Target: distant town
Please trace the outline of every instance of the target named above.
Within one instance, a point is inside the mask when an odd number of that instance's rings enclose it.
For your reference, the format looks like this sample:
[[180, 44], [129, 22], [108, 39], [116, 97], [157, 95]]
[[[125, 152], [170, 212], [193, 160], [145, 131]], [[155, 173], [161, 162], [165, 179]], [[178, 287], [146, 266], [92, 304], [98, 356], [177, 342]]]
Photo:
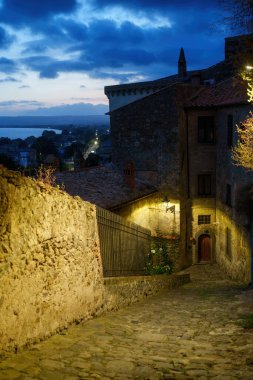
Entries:
[[[31, 175], [35, 173], [37, 168], [41, 165], [45, 167], [49, 166], [58, 171], [66, 171], [80, 170], [87, 167], [96, 166], [102, 163], [110, 162], [111, 150], [111, 145], [109, 129], [106, 117], [102, 115], [100, 116], [70, 117], [52, 117], [38, 118], [35, 121], [33, 117], [21, 118], [0, 118], [0, 164], [2, 164], [11, 170], [19, 170], [25, 174]], [[20, 132], [28, 131], [28, 137], [21, 139], [22, 133], [17, 133], [17, 128], [20, 128]], [[8, 127], [8, 137], [3, 137], [3, 131]], [[39, 132], [43, 133], [38, 137]]]

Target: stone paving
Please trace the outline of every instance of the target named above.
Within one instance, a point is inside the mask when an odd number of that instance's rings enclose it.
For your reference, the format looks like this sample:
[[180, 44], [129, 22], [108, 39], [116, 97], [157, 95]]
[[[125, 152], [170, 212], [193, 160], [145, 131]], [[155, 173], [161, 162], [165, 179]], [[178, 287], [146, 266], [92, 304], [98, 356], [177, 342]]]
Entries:
[[246, 330], [237, 324], [242, 314], [253, 312], [253, 291], [224, 278], [215, 265], [196, 265], [185, 271], [191, 273], [192, 282], [169, 292], [165, 291], [154, 297], [116, 312], [112, 312], [108, 314], [72, 327], [61, 335], [56, 335], [18, 354], [12, 354], [0, 364], [0, 380], [19, 379], [25, 380], [40, 379], [44, 380], [127, 379], [157, 380], [162, 379], [210, 379], [231, 380], [236, 379], [253, 380], [253, 329]]

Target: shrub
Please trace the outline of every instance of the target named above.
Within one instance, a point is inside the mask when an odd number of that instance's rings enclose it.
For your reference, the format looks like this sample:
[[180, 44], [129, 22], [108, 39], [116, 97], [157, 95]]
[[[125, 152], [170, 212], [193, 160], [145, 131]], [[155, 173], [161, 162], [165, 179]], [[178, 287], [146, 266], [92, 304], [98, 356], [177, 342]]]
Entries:
[[169, 255], [168, 242], [168, 240], [160, 236], [156, 237], [152, 238], [151, 246], [151, 250], [146, 259], [145, 272], [147, 274], [153, 275], [156, 274], [168, 274], [172, 273], [173, 269], [173, 263]]

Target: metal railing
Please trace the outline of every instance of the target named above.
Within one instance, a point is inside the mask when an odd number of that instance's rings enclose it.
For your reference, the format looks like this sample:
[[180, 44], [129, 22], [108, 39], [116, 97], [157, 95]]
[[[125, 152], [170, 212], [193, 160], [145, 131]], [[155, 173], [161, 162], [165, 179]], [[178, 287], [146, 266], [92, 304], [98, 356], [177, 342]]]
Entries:
[[104, 277], [117, 276], [123, 276], [140, 275], [144, 274], [145, 260], [146, 255], [150, 252], [150, 246], [151, 236], [150, 231], [134, 223], [126, 221], [125, 219], [107, 210], [97, 207], [97, 214], [98, 228], [100, 243], [100, 247], [103, 265]]

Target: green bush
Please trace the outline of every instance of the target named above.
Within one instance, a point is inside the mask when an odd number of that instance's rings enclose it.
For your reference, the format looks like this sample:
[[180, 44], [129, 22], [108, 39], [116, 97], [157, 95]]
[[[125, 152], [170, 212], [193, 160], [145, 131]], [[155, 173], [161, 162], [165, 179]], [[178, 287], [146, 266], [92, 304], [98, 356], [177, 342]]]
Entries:
[[152, 239], [151, 246], [151, 250], [148, 254], [146, 258], [145, 273], [150, 275], [159, 274], [168, 274], [172, 273], [173, 269], [173, 263], [169, 255], [168, 240], [159, 236], [157, 237], [153, 237]]

